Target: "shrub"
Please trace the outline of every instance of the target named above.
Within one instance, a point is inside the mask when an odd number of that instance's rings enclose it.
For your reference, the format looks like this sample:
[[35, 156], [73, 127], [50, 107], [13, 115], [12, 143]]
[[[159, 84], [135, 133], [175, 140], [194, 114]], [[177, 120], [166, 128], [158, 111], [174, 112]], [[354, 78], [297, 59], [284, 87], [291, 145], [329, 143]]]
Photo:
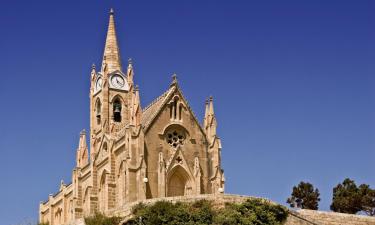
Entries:
[[224, 208], [215, 209], [210, 201], [203, 200], [192, 203], [173, 203], [162, 201], [156, 203], [148, 206], [141, 204], [138, 205], [133, 208], [134, 219], [126, 223], [126, 225], [134, 225], [143, 223], [144, 225], [148, 224], [157, 225], [207, 225], [211, 224], [220, 225], [232, 225], [236, 224], [251, 225], [255, 224], [260, 225], [280, 225], [287, 218], [287, 211], [284, 207], [259, 199], [249, 199], [244, 202], [236, 204], [234, 203], [227, 203]]
[[248, 199], [243, 203], [239, 204], [235, 204], [231, 203], [226, 205], [226, 207], [218, 211], [217, 215], [214, 220], [214, 224], [219, 225], [230, 225], [234, 224], [249, 225], [257, 224], [262, 225], [278, 225], [283, 223], [286, 219], [288, 214], [286, 209], [282, 206], [270, 203], [260, 199]]
[[108, 217], [100, 213], [97, 213], [92, 216], [88, 217], [85, 218], [85, 224], [88, 225], [117, 225], [121, 222], [121, 218], [119, 217]]

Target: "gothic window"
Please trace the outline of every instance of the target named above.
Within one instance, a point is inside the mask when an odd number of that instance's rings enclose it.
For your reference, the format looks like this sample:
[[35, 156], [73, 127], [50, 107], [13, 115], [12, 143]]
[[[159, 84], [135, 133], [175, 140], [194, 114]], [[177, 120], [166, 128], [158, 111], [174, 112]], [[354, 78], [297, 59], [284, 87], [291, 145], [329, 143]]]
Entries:
[[178, 98], [175, 98], [173, 105], [174, 110], [173, 111], [173, 118], [176, 119], [177, 119], [177, 108]]
[[90, 210], [89, 205], [89, 188], [86, 188], [84, 195], [83, 201], [83, 205], [84, 211], [85, 216], [88, 216], [90, 212], [88, 211]]
[[99, 97], [96, 102], [95, 107], [97, 122], [98, 126], [101, 122], [101, 106], [102, 108], [101, 103]]
[[107, 192], [106, 183], [106, 171], [103, 171], [100, 181], [99, 186], [99, 209], [102, 213], [103, 212], [106, 210], [106, 190]]
[[180, 103], [179, 98], [178, 96], [175, 96], [173, 100], [170, 104], [170, 119], [173, 120], [182, 120], [182, 115], [183, 105]]
[[182, 118], [182, 104], [180, 104], [179, 107], [179, 119], [181, 122]]
[[113, 106], [113, 118], [115, 122], [121, 122], [121, 114], [122, 106], [121, 102], [117, 97], [114, 101]]
[[103, 145], [103, 148], [104, 152], [107, 152], [108, 149], [106, 141]]
[[166, 138], [167, 143], [174, 148], [178, 148], [176, 147], [180, 146], [184, 144], [185, 137], [185, 134], [183, 132], [176, 130], [172, 130], [168, 132]]

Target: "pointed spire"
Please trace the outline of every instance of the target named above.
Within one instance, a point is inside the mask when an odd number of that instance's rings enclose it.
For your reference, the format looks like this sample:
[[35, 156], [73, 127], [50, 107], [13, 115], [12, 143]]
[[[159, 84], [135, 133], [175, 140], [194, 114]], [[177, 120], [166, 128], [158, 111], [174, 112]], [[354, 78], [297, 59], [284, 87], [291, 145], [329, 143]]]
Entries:
[[209, 110], [209, 101], [210, 100], [206, 99], [205, 104], [205, 112], [204, 119], [203, 128], [206, 129], [208, 124]]
[[77, 167], [83, 168], [88, 162], [88, 149], [86, 139], [86, 131], [84, 130], [83, 129], [80, 133], [79, 145], [77, 151], [77, 156], [76, 161]]
[[95, 64], [92, 64], [91, 69], [91, 78], [95, 78], [94, 77], [96, 73], [96, 68]]
[[213, 99], [212, 95], [211, 97], [210, 95], [209, 102], [209, 115], [213, 116], [214, 114]]
[[80, 133], [79, 147], [77, 148], [82, 149], [83, 149], [87, 148], [86, 137], [86, 131], [84, 130], [83, 129]]
[[216, 132], [217, 124], [214, 112], [213, 102], [213, 98], [214, 97], [210, 96], [209, 100], [206, 100], [206, 106], [204, 124], [204, 128], [206, 132], [206, 134], [210, 143], [215, 139], [212, 139], [216, 136]]
[[117, 70], [122, 70], [121, 64], [120, 51], [118, 45], [115, 28], [114, 15], [113, 9], [110, 10], [110, 15], [108, 28], [103, 58], [101, 71], [104, 72], [105, 70], [109, 73], [114, 71]]
[[134, 89], [133, 94], [132, 119], [132, 124], [136, 126], [138, 126], [140, 123], [142, 115], [141, 105], [140, 101], [139, 90], [139, 88], [137, 84]]
[[133, 64], [131, 57], [130, 59], [129, 57], [128, 62], [128, 66], [127, 70], [128, 82], [130, 85], [133, 84], [133, 80], [134, 74], [132, 63]]
[[139, 91], [139, 87], [137, 84], [135, 87], [135, 104], [139, 104], [138, 105], [140, 104]]

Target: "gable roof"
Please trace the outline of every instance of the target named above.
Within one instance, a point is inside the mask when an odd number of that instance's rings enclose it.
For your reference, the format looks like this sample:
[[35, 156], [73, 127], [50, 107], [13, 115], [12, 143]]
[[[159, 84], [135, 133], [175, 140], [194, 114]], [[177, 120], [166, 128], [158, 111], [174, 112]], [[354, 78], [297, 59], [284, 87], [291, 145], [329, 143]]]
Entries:
[[157, 98], [149, 105], [143, 109], [141, 123], [143, 125], [143, 129], [147, 132], [147, 130], [162, 109], [164, 105], [168, 102], [175, 92], [178, 91], [180, 94], [188, 109], [191, 113], [197, 124], [203, 133], [205, 133], [194, 113], [190, 107], [182, 92], [177, 84], [175, 85], [171, 85], [171, 87], [161, 95]]
[[157, 98], [154, 100], [147, 106], [143, 109], [141, 123], [143, 126], [146, 130], [151, 123], [167, 100], [169, 95], [174, 92], [174, 87], [170, 87], [170, 88]]

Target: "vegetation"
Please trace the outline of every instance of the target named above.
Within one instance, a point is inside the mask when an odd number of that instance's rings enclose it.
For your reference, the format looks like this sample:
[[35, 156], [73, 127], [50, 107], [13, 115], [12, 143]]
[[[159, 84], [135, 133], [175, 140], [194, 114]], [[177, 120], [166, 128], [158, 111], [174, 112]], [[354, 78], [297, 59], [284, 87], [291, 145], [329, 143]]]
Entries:
[[370, 216], [375, 216], [375, 190], [370, 188], [369, 185], [365, 184], [363, 184], [359, 186], [360, 197], [361, 196], [362, 196], [361, 203], [361, 210]]
[[291, 196], [287, 199], [287, 203], [290, 204], [291, 207], [295, 207], [305, 209], [317, 210], [320, 199], [319, 197], [320, 195], [319, 190], [316, 188], [314, 191], [314, 186], [311, 184], [307, 182], [300, 182], [298, 186], [294, 186], [293, 189]]
[[330, 207], [333, 211], [337, 212], [355, 214], [361, 211], [371, 216], [375, 216], [375, 190], [371, 189], [368, 184], [363, 184], [358, 187], [352, 179], [346, 178], [344, 181], [333, 188], [333, 198], [332, 203]]
[[126, 225], [131, 225], [142, 224], [146, 225], [150, 224], [155, 225], [207, 225], [211, 224], [218, 225], [231, 225], [235, 224], [250, 225], [256, 224], [259, 225], [280, 225], [287, 218], [287, 211], [283, 206], [272, 204], [263, 200], [257, 199], [250, 199], [242, 203], [236, 204], [232, 203], [228, 204], [221, 208], [215, 208], [210, 201], [203, 200], [192, 203], [173, 203], [161, 201], [149, 206], [141, 204], [137, 206], [133, 209], [134, 219], [126, 223]]
[[96, 213], [95, 215], [88, 217], [85, 218], [85, 224], [88, 225], [117, 225], [121, 222], [121, 218], [119, 217], [108, 217], [100, 213]]

